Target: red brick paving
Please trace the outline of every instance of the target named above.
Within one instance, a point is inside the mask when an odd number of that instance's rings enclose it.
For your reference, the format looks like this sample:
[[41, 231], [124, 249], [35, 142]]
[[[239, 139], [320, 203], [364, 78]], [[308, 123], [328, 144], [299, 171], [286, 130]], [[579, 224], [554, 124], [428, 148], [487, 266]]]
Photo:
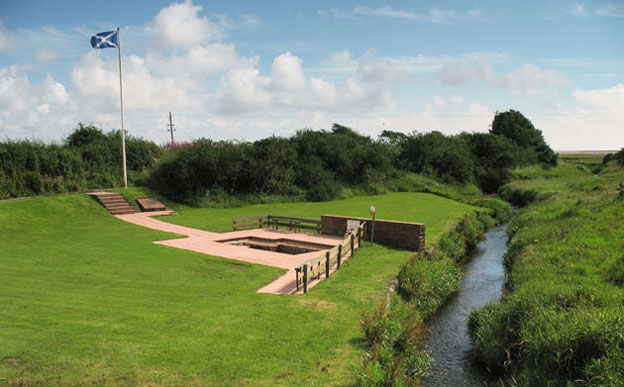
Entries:
[[[160, 221], [152, 218], [153, 216], [170, 215], [173, 211], [156, 211], [121, 215], [115, 216], [122, 220], [145, 227], [162, 231], [185, 235], [185, 238], [174, 239], [152, 242], [158, 244], [174, 247], [210, 255], [286, 269], [286, 273], [271, 283], [261, 288], [257, 292], [279, 294], [296, 294], [295, 272], [294, 268], [308, 259], [317, 256], [327, 250], [322, 250], [294, 255], [256, 249], [217, 242], [221, 240], [226, 240], [235, 238], [254, 237], [276, 240], [285, 238], [293, 240], [325, 244], [330, 245], [335, 245], [342, 241], [342, 237], [304, 233], [296, 233], [285, 230], [257, 229], [223, 233], [210, 232]], [[309, 288], [317, 284], [319, 280], [309, 282]]]

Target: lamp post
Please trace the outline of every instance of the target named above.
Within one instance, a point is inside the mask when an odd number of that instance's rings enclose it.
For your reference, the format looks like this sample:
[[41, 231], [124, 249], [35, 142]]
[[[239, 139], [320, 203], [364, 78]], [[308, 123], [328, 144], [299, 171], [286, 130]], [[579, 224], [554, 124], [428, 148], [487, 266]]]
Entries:
[[370, 213], [372, 217], [371, 233], [371, 237], [370, 242], [371, 242], [371, 246], [373, 245], [374, 235], [375, 222], [375, 218], [376, 210], [374, 206], [371, 206], [370, 209]]

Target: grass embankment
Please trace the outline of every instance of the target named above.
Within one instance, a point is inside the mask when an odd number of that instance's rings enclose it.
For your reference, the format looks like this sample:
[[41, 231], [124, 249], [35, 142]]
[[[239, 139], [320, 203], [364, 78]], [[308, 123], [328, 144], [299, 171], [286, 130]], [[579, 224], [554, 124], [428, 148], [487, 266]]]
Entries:
[[601, 171], [598, 159], [574, 157], [562, 160], [559, 167], [546, 170], [534, 166], [516, 171], [517, 180], [505, 187], [503, 193], [507, 198], [521, 202], [532, 202], [515, 216], [510, 228], [513, 234], [505, 260], [510, 269], [506, 293], [501, 303], [489, 305], [473, 313], [469, 321], [469, 328], [479, 356], [490, 368], [503, 371], [512, 385], [624, 385], [624, 205], [624, 198], [617, 191], [618, 184], [624, 181], [624, 170], [612, 162]]
[[[112, 217], [92, 199], [83, 195], [66, 195], [0, 203], [0, 383], [51, 384], [293, 384], [343, 384], [352, 382], [366, 348], [359, 324], [361, 311], [384, 297], [384, 290], [411, 253], [379, 246], [361, 248], [332, 278], [323, 281], [305, 296], [283, 296], [255, 293], [257, 289], [283, 274], [283, 270], [213, 257], [149, 243], [176, 236], [122, 222]], [[268, 205], [221, 210], [177, 208], [182, 215], [167, 219], [212, 230], [230, 230], [231, 217], [269, 213], [317, 218], [324, 213], [365, 216], [370, 204], [376, 205], [380, 217], [425, 222], [429, 240], [437, 240], [452, 222], [474, 211], [474, 207], [426, 194], [395, 194], [335, 202]]]

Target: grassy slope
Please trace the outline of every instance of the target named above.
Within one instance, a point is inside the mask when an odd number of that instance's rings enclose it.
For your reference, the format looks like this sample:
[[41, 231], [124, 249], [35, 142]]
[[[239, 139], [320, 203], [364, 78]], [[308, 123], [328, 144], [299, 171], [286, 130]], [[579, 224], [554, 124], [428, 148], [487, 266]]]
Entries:
[[[63, 195], [0, 204], [0, 384], [17, 381], [51, 384], [101, 383], [214, 384], [248, 383], [255, 384], [321, 384], [350, 382], [363, 354], [359, 321], [361, 309], [379, 300], [383, 291], [409, 253], [377, 246], [364, 248], [329, 280], [324, 281], [305, 296], [282, 296], [259, 294], [254, 291], [282, 274], [280, 269], [242, 263], [148, 243], [174, 236], [116, 220], [91, 199], [83, 195]], [[219, 230], [229, 229], [231, 217], [271, 212], [285, 215], [317, 217], [322, 213], [365, 215], [370, 204], [375, 204], [382, 217], [426, 222], [428, 238], [437, 238], [450, 220], [471, 211], [469, 206], [425, 194], [398, 194], [371, 198], [357, 198], [340, 202], [283, 204], [224, 210], [193, 210], [182, 208], [183, 215], [174, 218], [177, 222]]]
[[[523, 209], [511, 223], [516, 232], [510, 243], [509, 258], [512, 264], [507, 293], [503, 303], [486, 308], [473, 316], [473, 327], [481, 357], [491, 366], [503, 366], [501, 361], [508, 359], [509, 374], [519, 385], [566, 385], [566, 383], [618, 385], [624, 384], [624, 290], [622, 286], [624, 279], [624, 199], [618, 197], [616, 187], [624, 178], [624, 169], [611, 165], [595, 177], [592, 171], [596, 166], [596, 161], [585, 158], [571, 158], [563, 161], [559, 167], [549, 170], [532, 167], [516, 171], [519, 179], [506, 188], [507, 192], [536, 192], [537, 202]], [[619, 282], [614, 276], [620, 273]]]

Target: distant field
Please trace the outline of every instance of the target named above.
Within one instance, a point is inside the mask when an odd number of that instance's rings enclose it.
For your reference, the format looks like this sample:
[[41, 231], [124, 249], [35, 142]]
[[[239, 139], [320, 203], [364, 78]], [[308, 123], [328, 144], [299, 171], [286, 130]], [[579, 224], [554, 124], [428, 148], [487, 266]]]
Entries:
[[568, 151], [564, 150], [560, 151], [557, 151], [558, 154], [563, 155], [604, 155], [610, 153], [614, 153], [618, 151], [619, 149], [617, 150], [592, 150], [576, 151], [572, 150]]
[[[380, 300], [386, 287], [410, 253], [380, 246], [362, 248], [331, 278], [322, 282], [305, 296], [283, 296], [255, 293], [257, 289], [284, 273], [280, 269], [243, 263], [153, 244], [150, 242], [175, 237], [170, 234], [143, 228], [115, 219], [93, 200], [85, 195], [64, 195], [0, 203], [0, 384], [189, 384], [318, 385], [350, 383], [363, 353], [359, 323], [361, 310]], [[177, 208], [181, 215], [162, 220], [218, 231], [231, 230], [231, 217], [271, 213], [275, 214], [318, 218], [323, 213], [366, 216], [370, 205], [376, 205], [378, 217], [427, 223], [427, 240], [436, 240], [451, 221], [473, 211], [473, 207], [428, 194], [402, 193], [319, 203], [297, 203], [253, 206], [222, 210]]]

